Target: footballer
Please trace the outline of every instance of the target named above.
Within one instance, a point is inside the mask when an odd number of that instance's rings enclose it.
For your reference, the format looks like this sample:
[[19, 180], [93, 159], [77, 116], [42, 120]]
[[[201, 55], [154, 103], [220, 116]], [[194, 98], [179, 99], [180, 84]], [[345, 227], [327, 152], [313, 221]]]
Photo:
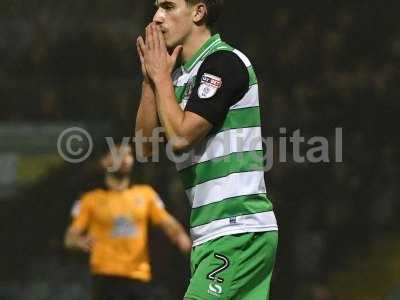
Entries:
[[[267, 194], [264, 176], [260, 105], [257, 78], [252, 64], [244, 54], [225, 42], [213, 29], [223, 8], [223, 0], [157, 0], [156, 5], [157, 9], [152, 22], [146, 27], [145, 36], [137, 38], [137, 46], [143, 74], [142, 93], [136, 121], [136, 132], [140, 132], [145, 137], [151, 137], [154, 129], [158, 126], [164, 127], [165, 134], [175, 153], [181, 156], [176, 165], [191, 206], [190, 229], [193, 245], [191, 256], [191, 279], [184, 298], [188, 300], [211, 300], [215, 299], [260, 300], [269, 299], [270, 283], [275, 261], [278, 241], [278, 228], [272, 204]], [[152, 155], [151, 144], [144, 144], [144, 155]]]

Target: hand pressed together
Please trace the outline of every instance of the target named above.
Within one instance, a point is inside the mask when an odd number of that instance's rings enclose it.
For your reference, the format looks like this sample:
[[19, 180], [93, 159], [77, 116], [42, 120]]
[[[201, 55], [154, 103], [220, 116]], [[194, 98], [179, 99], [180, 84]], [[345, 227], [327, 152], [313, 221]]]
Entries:
[[177, 46], [171, 54], [168, 52], [163, 35], [159, 27], [153, 22], [146, 27], [146, 41], [140, 36], [137, 41], [137, 47], [142, 66], [142, 70], [145, 80], [150, 80], [155, 83], [164, 81], [170, 77], [176, 63], [176, 61], [182, 49], [182, 46]]

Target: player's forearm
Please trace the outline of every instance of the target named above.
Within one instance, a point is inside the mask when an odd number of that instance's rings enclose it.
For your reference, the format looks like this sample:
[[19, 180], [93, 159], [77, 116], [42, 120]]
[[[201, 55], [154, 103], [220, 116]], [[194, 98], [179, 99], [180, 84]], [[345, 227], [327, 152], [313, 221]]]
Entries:
[[138, 111], [136, 121], [135, 132], [142, 130], [144, 137], [151, 137], [153, 132], [154, 128], [158, 126], [158, 121], [157, 110], [154, 91], [149, 83], [143, 82], [142, 85], [142, 92]]
[[76, 233], [70, 230], [65, 234], [64, 241], [64, 246], [69, 249], [77, 249], [78, 247], [79, 234]]
[[[135, 128], [135, 136], [141, 136], [147, 139], [152, 137], [154, 129], [159, 126], [159, 122], [157, 112], [157, 108], [155, 100], [155, 95], [150, 83], [144, 82], [142, 84], [142, 92], [139, 107], [137, 114]], [[152, 143], [146, 140], [146, 142], [141, 140], [141, 145], [143, 145], [143, 153], [145, 157], [151, 155], [152, 147]]]
[[176, 245], [181, 251], [186, 253], [190, 251], [192, 246], [192, 242], [190, 238], [183, 227], [176, 219], [171, 216], [162, 226], [167, 236], [168, 236], [172, 243]]
[[74, 250], [78, 250], [86, 252], [89, 252], [91, 247], [91, 243], [90, 238], [87, 237], [77, 232], [72, 229], [69, 229], [66, 234], [64, 238], [64, 245], [67, 249]]
[[163, 125], [167, 139], [172, 144], [173, 150], [179, 152], [187, 149], [190, 145], [190, 141], [188, 140], [188, 136], [185, 131], [184, 122], [185, 114], [177, 102], [173, 86], [172, 79], [168, 77], [154, 81], [157, 109], [161, 124]]
[[180, 250], [184, 253], [187, 253], [191, 251], [192, 245], [192, 241], [186, 232], [182, 229], [182, 231], [179, 231], [179, 232], [176, 237], [175, 242]]

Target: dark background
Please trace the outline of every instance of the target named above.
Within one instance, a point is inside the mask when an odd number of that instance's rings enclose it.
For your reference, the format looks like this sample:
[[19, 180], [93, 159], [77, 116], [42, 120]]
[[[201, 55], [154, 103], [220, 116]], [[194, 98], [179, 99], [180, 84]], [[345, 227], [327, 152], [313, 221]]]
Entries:
[[[335, 128], [343, 127], [343, 163], [335, 163], [331, 150], [331, 163], [294, 163], [291, 149], [287, 148], [288, 163], [278, 163], [276, 155], [274, 168], [266, 174], [269, 192], [274, 203], [280, 227], [280, 246], [272, 290], [272, 300], [318, 300], [337, 299], [366, 300], [400, 300], [399, 177], [399, 142], [398, 133], [400, 57], [399, 3], [394, 1], [353, 1], [228, 1], [219, 28], [224, 39], [248, 55], [255, 67], [260, 85], [265, 135], [279, 139], [279, 128], [286, 127], [289, 136], [298, 128], [304, 137], [325, 136], [333, 145]], [[101, 141], [104, 136], [131, 136], [138, 104], [141, 79], [135, 45], [136, 38], [151, 19], [153, 1], [102, 0], [92, 1], [27, 1], [3, 0], [0, 4], [0, 157], [16, 157], [16, 179], [0, 186], [0, 299], [69, 299], [86, 299], [88, 291], [88, 274], [85, 256], [65, 251], [62, 246], [63, 233], [69, 221], [70, 208], [81, 193], [97, 185], [102, 180], [97, 173], [95, 153], [87, 162], [76, 165], [60, 162], [57, 157], [56, 138], [48, 132], [81, 124]], [[169, 300], [181, 299], [188, 282], [188, 259], [179, 254], [161, 233], [153, 229], [151, 239], [155, 292], [158, 299]], [[163, 157], [161, 163], [138, 165], [135, 171], [136, 180], [153, 184], [163, 197], [169, 210], [186, 224], [189, 208], [172, 163]], [[15, 139], [6, 138], [8, 132], [16, 132]], [[42, 140], [46, 140], [50, 147], [43, 149]], [[300, 148], [304, 155], [308, 148], [304, 145]], [[10, 175], [2, 167], [5, 178]]]

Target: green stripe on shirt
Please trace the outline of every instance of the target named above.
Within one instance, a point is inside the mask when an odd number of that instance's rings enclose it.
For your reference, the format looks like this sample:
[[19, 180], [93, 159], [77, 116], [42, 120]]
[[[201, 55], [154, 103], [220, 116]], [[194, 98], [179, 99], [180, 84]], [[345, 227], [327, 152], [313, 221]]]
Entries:
[[225, 199], [221, 201], [192, 209], [190, 220], [190, 225], [192, 228], [197, 226], [204, 225], [213, 221], [217, 220], [241, 215], [245, 215], [264, 212], [271, 211], [274, 209], [272, 204], [265, 194], [257, 194], [255, 195], [251, 195], [241, 196]]
[[181, 178], [185, 189], [188, 189], [205, 182], [227, 176], [231, 174], [254, 171], [263, 170], [263, 150], [253, 151], [233, 153], [224, 157], [213, 159], [212, 160], [197, 164], [180, 171]]
[[229, 111], [225, 120], [220, 130], [221, 131], [232, 129], [243, 128], [256, 127], [261, 125], [260, 113], [260, 109], [257, 105], [257, 107], [253, 107], [237, 109]]

